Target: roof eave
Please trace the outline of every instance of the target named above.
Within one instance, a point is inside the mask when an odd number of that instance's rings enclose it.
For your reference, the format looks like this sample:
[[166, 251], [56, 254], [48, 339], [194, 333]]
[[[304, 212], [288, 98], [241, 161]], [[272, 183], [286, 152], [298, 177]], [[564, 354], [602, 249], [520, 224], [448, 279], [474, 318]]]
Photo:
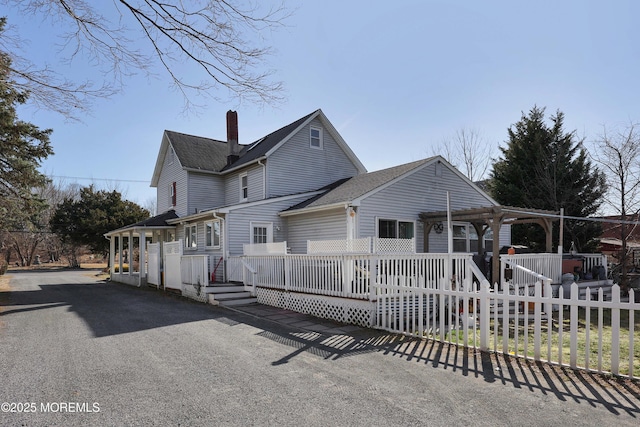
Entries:
[[282, 217], [286, 217], [295, 215], [302, 214], [317, 212], [334, 209], [341, 207], [344, 207], [345, 209], [350, 206], [359, 206], [359, 203], [352, 201], [344, 201], [336, 203], [318, 206], [308, 207], [303, 208], [290, 211], [279, 212], [278, 215]]

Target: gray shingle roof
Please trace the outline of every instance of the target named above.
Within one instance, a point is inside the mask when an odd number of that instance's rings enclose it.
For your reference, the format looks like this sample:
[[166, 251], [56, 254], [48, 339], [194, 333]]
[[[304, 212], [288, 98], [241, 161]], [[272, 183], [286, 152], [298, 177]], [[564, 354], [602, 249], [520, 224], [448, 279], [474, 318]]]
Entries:
[[239, 159], [235, 162], [227, 167], [222, 168], [225, 170], [232, 169], [257, 159], [263, 156], [291, 133], [299, 126], [307, 120], [312, 115], [320, 110], [317, 110], [285, 126], [254, 142], [248, 145], [243, 146], [241, 150]]
[[171, 227], [166, 221], [172, 219], [179, 218], [174, 209], [168, 211], [163, 213], [146, 219], [134, 224], [128, 225], [113, 231], [120, 231], [130, 229], [145, 227]]
[[325, 193], [294, 206], [285, 211], [292, 211], [307, 208], [312, 208], [341, 203], [345, 203], [350, 202], [362, 196], [425, 164], [433, 160], [433, 157], [425, 159], [385, 169], [355, 176], [338, 186], [330, 189]]
[[206, 171], [219, 172], [226, 166], [227, 160], [228, 148], [226, 142], [213, 139], [195, 136], [167, 130], [165, 132], [182, 166], [186, 168]]
[[263, 156], [319, 110], [317, 110], [267, 135], [248, 145], [240, 145], [239, 159], [227, 166], [228, 147], [227, 142], [213, 139], [195, 136], [167, 130], [165, 132], [181, 164], [184, 168], [215, 172], [221, 172], [235, 168], [251, 162]]

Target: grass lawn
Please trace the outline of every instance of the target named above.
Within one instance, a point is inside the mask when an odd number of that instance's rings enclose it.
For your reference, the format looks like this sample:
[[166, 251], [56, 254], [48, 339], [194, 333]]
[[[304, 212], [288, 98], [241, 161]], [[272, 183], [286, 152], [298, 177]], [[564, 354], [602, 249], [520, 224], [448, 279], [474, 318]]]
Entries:
[[[576, 363], [577, 367], [606, 372], [611, 372], [613, 334], [611, 309], [591, 309], [588, 314], [586, 308], [578, 308], [578, 318], [576, 352]], [[562, 323], [560, 323], [560, 312], [554, 311], [551, 324], [543, 319], [539, 334], [541, 359], [569, 366], [571, 358], [570, 311], [566, 309], [562, 314]], [[618, 374], [628, 376], [631, 368], [633, 377], [640, 378], [640, 311], [620, 310], [619, 342], [617, 348], [619, 355]], [[509, 323], [507, 351], [509, 355], [525, 356], [529, 358], [535, 358], [534, 340], [535, 334], [534, 321], [530, 319], [526, 327], [521, 318], [517, 330], [517, 345], [516, 341], [516, 329], [513, 321]], [[490, 350], [503, 351], [504, 330], [499, 324], [496, 329], [493, 318], [490, 320], [491, 330], [489, 344]], [[463, 330], [459, 329], [450, 331], [445, 337], [447, 341], [461, 345], [465, 343]], [[467, 346], [480, 346], [480, 332], [479, 328], [474, 332], [473, 328], [467, 331]], [[633, 341], [633, 355], [630, 361], [630, 342]]]

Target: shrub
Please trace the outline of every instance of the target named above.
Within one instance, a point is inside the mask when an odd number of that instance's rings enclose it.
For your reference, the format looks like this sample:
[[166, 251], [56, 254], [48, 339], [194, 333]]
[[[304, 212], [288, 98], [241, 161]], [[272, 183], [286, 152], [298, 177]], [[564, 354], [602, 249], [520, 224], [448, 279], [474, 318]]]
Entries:
[[8, 268], [8, 264], [4, 263], [0, 264], [0, 275], [4, 275], [6, 272]]

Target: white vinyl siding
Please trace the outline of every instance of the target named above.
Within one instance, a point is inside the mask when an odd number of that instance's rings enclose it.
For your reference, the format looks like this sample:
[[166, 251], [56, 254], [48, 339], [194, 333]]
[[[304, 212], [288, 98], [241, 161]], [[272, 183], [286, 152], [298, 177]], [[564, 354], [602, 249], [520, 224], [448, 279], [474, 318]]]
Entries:
[[[184, 216], [188, 214], [187, 197], [187, 173], [181, 167], [176, 158], [170, 165], [169, 160], [169, 148], [166, 153], [156, 190], [157, 212], [161, 213], [174, 208], [176, 212], [179, 216]], [[169, 185], [176, 181], [176, 206], [171, 206], [171, 199], [169, 191]]]
[[[263, 167], [259, 165], [254, 165], [237, 173], [235, 173], [225, 176], [225, 205], [232, 205], [246, 201], [247, 202], [251, 202], [261, 200], [263, 195]], [[242, 189], [241, 177], [246, 173], [247, 181], [247, 200], [241, 200], [241, 187]]]
[[311, 148], [310, 143], [310, 127], [323, 128], [320, 120], [316, 119], [303, 128], [270, 156], [266, 165], [268, 169], [267, 197], [279, 196], [314, 190], [321, 188], [340, 179], [355, 176], [359, 171], [325, 128], [322, 132], [322, 141], [323, 149]]
[[346, 211], [343, 207], [329, 211], [325, 211], [291, 216], [287, 218], [287, 241], [292, 253], [306, 253], [307, 245], [307, 240], [338, 240], [347, 239], [347, 222]]
[[228, 233], [228, 245], [227, 249], [230, 255], [239, 255], [243, 253], [243, 244], [250, 243], [251, 239], [250, 226], [250, 222], [264, 222], [273, 224], [273, 242], [277, 242], [288, 241], [288, 227], [286, 223], [286, 218], [281, 218], [278, 213], [309, 198], [309, 196], [298, 197], [285, 200], [276, 200], [266, 203], [253, 205], [241, 208], [234, 209], [226, 215], [226, 229]]
[[214, 175], [190, 172], [188, 174], [188, 210], [189, 214], [217, 207], [224, 206], [225, 202], [224, 197], [224, 186], [222, 177]]
[[[359, 237], [376, 236], [377, 218], [394, 219], [406, 221], [417, 221], [414, 229], [417, 252], [423, 252], [423, 228], [418, 221], [420, 212], [446, 211], [447, 207], [446, 194], [449, 190], [452, 211], [485, 206], [490, 206], [490, 202], [479, 192], [447, 167], [442, 167], [441, 176], [436, 176], [436, 164], [431, 164], [398, 181], [362, 200], [358, 213]], [[430, 252], [447, 252], [447, 234], [445, 225], [443, 234], [436, 234], [433, 230], [430, 236]]]

